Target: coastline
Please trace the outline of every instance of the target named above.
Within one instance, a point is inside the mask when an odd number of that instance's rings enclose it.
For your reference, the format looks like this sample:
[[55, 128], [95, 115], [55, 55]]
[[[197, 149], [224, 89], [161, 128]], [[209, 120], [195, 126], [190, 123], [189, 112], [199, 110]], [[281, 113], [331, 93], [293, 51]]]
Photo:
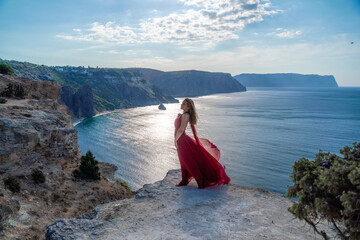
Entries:
[[[131, 109], [140, 107], [153, 106], [163, 104], [172, 104], [172, 102], [166, 102], [168, 103], [152, 104], [142, 106], [138, 106], [125, 108], [120, 108], [113, 110], [100, 112], [91, 117], [85, 117], [72, 119], [72, 122], [74, 127], [83, 121], [87, 119], [89, 119], [100, 116], [101, 115], [107, 114], [119, 111], [125, 109]], [[247, 90], [247, 89], [244, 91], [239, 91], [220, 93], [215, 93], [202, 95], [196, 96], [188, 96], [174, 97], [174, 99], [178, 100], [177, 104], [178, 103], [181, 101], [178, 99], [187, 98], [192, 98], [194, 99], [206, 96], [216, 95], [221, 94], [229, 94], [242, 92], [246, 92]]]
[[[85, 117], [72, 119], [72, 121], [73, 127], [74, 127], [84, 121], [88, 119], [94, 118], [99, 116], [109, 114], [109, 113], [113, 113], [126, 109], [131, 109], [140, 107], [153, 106], [157, 106], [161, 104], [152, 104], [150, 105], [140, 106], [124, 108], [119, 108], [114, 110], [106, 111], [105, 111], [98, 113], [91, 117]], [[170, 103], [160, 103], [163, 104], [172, 104]], [[174, 98], [177, 99], [178, 101], [178, 98]]]
[[[98, 113], [91, 117], [85, 117], [72, 119], [72, 121], [73, 127], [74, 127], [84, 121], [88, 119], [94, 118], [99, 116], [104, 115], [111, 113], [113, 113], [126, 109], [130, 109], [135, 108], [149, 106], [158, 105], [160, 104], [152, 104], [150, 105], [140, 106], [125, 108], [121, 108], [113, 110], [107, 111], [102, 112]], [[164, 104], [170, 104], [168, 103], [161, 103]], [[175, 99], [177, 99], [176, 97]]]

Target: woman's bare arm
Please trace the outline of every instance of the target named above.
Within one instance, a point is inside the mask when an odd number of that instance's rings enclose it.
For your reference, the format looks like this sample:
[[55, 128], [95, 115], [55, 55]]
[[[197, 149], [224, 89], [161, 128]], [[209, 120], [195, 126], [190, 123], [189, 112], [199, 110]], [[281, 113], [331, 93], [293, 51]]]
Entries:
[[176, 143], [181, 136], [185, 130], [189, 121], [190, 115], [187, 113], [185, 113], [181, 118], [181, 124], [179, 128], [176, 133], [175, 137], [175, 141]]

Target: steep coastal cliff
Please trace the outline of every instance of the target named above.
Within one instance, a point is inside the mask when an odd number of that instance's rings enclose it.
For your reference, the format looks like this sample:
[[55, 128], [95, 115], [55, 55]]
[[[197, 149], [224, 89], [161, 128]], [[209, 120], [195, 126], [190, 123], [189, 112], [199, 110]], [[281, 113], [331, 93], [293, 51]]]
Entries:
[[[9, 88], [9, 83], [13, 86], [20, 86], [24, 91], [20, 97], [9, 96], [0, 98], [4, 100], [0, 105], [0, 239], [45, 239], [45, 226], [60, 217], [71, 218], [92, 210], [96, 205], [133, 196], [133, 192], [123, 186], [112, 177], [117, 167], [107, 163], [100, 163], [101, 180], [93, 181], [74, 179], [72, 172], [79, 167], [81, 154], [78, 144], [77, 131], [73, 127], [70, 116], [66, 112], [66, 107], [58, 103], [61, 88], [56, 82], [38, 81], [8, 76], [0, 74], [0, 93]], [[11, 175], [20, 185], [19, 191], [12, 192], [3, 180]], [[32, 172], [35, 168], [39, 170], [45, 175], [45, 183], [36, 183], [32, 178]]]
[[240, 74], [233, 77], [246, 87], [339, 87], [333, 75], [326, 75], [324, 76], [312, 74], [304, 75], [306, 74], [284, 73], [280, 73], [276, 74]]
[[143, 73], [144, 78], [159, 88], [165, 93], [172, 96], [177, 97], [191, 97], [211, 94], [237, 92], [246, 91], [246, 87], [245, 87], [234, 79], [229, 73], [222, 73], [199, 71], [193, 70], [164, 72], [152, 69], [136, 68], [132, 70], [138, 70], [142, 75]]
[[92, 88], [88, 85], [84, 85], [81, 87], [76, 91], [75, 89], [68, 85], [64, 85], [63, 87], [62, 85], [61, 95], [61, 99], [68, 108], [68, 113], [74, 117], [74, 118], [79, 117], [90, 117], [95, 115], [95, 108], [94, 106]]
[[11, 66], [15, 71], [15, 76], [44, 81], [57, 81], [62, 87], [61, 99], [67, 105], [69, 112], [74, 118], [89, 117], [101, 112], [117, 109], [150, 105], [157, 105], [161, 103], [175, 103], [179, 101], [170, 96], [165, 94], [158, 88], [144, 79], [140, 73], [132, 70], [115, 68], [104, 68], [61, 66], [51, 66], [39, 65], [25, 62], [2, 60], [7, 64]]

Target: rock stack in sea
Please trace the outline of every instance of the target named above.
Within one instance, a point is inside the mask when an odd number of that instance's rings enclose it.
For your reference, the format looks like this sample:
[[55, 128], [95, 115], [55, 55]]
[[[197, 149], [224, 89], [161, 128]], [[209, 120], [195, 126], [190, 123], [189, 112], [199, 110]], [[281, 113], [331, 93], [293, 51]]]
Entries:
[[[0, 239], [45, 239], [45, 227], [60, 217], [68, 218], [75, 217], [86, 212], [90, 212], [96, 205], [133, 196], [133, 192], [114, 180], [113, 177], [116, 167], [110, 164], [99, 162], [100, 170], [103, 177], [97, 181], [79, 180], [74, 178], [72, 172], [79, 167], [81, 154], [78, 144], [77, 131], [73, 127], [70, 116], [66, 112], [66, 107], [58, 102], [62, 88], [55, 82], [39, 81], [14, 77], [0, 74], [0, 93], [6, 91], [11, 92], [8, 86], [20, 88], [18, 96], [7, 95], [3, 98], [5, 103], [0, 104]], [[11, 192], [4, 182], [11, 175], [20, 185], [20, 191]], [[45, 183], [35, 183], [31, 176], [33, 169], [39, 169], [45, 176]]]
[[159, 110], [166, 110], [166, 107], [162, 104], [161, 103], [158, 107]]

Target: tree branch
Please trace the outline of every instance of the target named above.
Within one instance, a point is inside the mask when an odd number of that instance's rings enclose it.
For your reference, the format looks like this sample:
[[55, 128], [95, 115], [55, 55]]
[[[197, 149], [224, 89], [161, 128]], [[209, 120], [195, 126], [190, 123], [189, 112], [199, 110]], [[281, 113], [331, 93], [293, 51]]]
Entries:
[[305, 221], [312, 226], [316, 233], [317, 233], [322, 236], [325, 240], [329, 240], [329, 238], [325, 232], [323, 231], [320, 232], [317, 228], [315, 224], [310, 220], [309, 220], [306, 218], [304, 218]]

